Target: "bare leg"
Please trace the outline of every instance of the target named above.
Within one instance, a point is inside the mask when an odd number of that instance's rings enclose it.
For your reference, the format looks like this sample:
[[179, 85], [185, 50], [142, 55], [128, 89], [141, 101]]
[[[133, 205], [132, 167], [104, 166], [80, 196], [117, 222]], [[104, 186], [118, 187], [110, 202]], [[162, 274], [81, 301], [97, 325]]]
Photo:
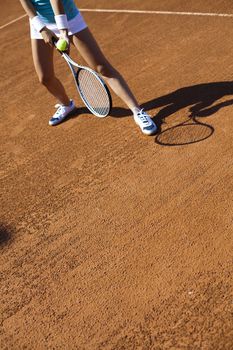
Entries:
[[82, 56], [89, 66], [103, 76], [106, 81], [112, 89], [125, 103], [133, 112], [140, 108], [136, 99], [124, 79], [116, 69], [110, 64], [101, 51], [96, 41], [88, 28], [87, 28], [82, 31], [74, 35], [72, 39], [74, 44]]
[[56, 78], [54, 73], [53, 58], [53, 48], [48, 45], [42, 40], [38, 40], [32, 39], [32, 50], [33, 60], [35, 67], [40, 83], [44, 85], [53, 96], [62, 104], [68, 106], [70, 103], [70, 101], [61, 82]]

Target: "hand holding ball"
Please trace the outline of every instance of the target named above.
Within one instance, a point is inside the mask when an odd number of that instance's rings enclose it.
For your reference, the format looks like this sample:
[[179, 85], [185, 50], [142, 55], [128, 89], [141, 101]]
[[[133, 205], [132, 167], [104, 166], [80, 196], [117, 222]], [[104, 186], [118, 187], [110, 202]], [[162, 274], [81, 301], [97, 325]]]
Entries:
[[68, 44], [66, 40], [61, 38], [61, 39], [58, 40], [56, 44], [57, 49], [61, 51], [66, 51], [68, 48]]

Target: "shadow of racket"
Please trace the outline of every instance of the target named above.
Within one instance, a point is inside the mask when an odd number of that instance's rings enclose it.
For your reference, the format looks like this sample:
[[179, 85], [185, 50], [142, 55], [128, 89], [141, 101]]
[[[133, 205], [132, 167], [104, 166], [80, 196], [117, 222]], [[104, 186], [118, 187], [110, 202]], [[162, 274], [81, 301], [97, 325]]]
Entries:
[[214, 128], [206, 123], [200, 122], [190, 115], [189, 119], [184, 122], [169, 128], [161, 132], [156, 136], [155, 141], [157, 144], [165, 146], [180, 146], [192, 144], [200, 142], [205, 140], [212, 136], [214, 132]]

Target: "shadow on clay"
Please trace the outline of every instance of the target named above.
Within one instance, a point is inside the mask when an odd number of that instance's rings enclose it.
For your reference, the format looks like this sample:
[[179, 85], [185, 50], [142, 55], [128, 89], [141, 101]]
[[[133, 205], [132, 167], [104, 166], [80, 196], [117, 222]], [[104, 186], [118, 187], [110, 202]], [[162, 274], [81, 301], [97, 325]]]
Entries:
[[13, 230], [10, 226], [3, 223], [0, 223], [0, 248], [5, 246], [9, 244], [13, 239]]
[[[177, 90], [165, 95], [146, 102], [142, 104], [142, 108], [148, 111], [152, 109], [160, 109], [153, 119], [158, 127], [158, 132], [155, 137], [155, 143], [166, 146], [176, 146], [192, 144], [198, 142], [204, 141], [214, 134], [214, 127], [202, 121], [202, 118], [210, 117], [221, 109], [225, 107], [233, 105], [233, 98], [223, 102], [219, 100], [227, 96], [233, 95], [233, 82], [229, 81], [224, 82], [218, 82], [206, 83], [185, 87]], [[189, 107], [190, 115], [187, 116], [186, 120], [171, 126], [166, 119], [182, 109]], [[116, 115], [122, 117], [128, 115], [129, 111], [126, 109], [118, 109]], [[162, 130], [162, 124], [166, 124], [166, 129]]]
[[[205, 122], [201, 121], [201, 118], [209, 117], [216, 113], [222, 108], [233, 105], [233, 98], [223, 102], [219, 100], [227, 96], [233, 95], [233, 82], [229, 81], [217, 82], [205, 83], [181, 88], [163, 96], [158, 97], [144, 103], [140, 106], [147, 111], [154, 109], [159, 109], [158, 113], [152, 118], [158, 127], [158, 132], [155, 136], [155, 142], [160, 145], [173, 146], [190, 144], [202, 141], [212, 136], [214, 132], [214, 128]], [[166, 119], [181, 110], [188, 107], [190, 113], [187, 117], [186, 120], [181, 123], [177, 122], [175, 126], [168, 122]], [[127, 117], [131, 115], [131, 111], [129, 109], [120, 107], [113, 107], [110, 116], [117, 118]], [[76, 109], [67, 119], [75, 118], [81, 114], [91, 114], [86, 107], [82, 107]], [[162, 130], [162, 124], [166, 124], [167, 128]], [[184, 136], [182, 140], [177, 139], [179, 134], [179, 137]], [[179, 127], [181, 130], [177, 131]]]

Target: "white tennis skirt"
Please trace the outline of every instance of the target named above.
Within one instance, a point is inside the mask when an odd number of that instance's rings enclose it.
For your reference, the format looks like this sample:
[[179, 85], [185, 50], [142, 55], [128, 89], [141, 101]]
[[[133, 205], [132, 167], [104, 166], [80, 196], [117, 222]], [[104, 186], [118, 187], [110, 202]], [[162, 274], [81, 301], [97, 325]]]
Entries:
[[[82, 13], [80, 13], [76, 15], [72, 20], [68, 21], [68, 28], [69, 30], [68, 35], [72, 35], [81, 31], [86, 28], [87, 28], [87, 25], [84, 19], [81, 14]], [[30, 33], [31, 39], [43, 39], [41, 33], [40, 33], [35, 29], [30, 20]], [[59, 31], [57, 28], [56, 23], [46, 23], [46, 27], [55, 33], [58, 37], [60, 36], [60, 32]]]

